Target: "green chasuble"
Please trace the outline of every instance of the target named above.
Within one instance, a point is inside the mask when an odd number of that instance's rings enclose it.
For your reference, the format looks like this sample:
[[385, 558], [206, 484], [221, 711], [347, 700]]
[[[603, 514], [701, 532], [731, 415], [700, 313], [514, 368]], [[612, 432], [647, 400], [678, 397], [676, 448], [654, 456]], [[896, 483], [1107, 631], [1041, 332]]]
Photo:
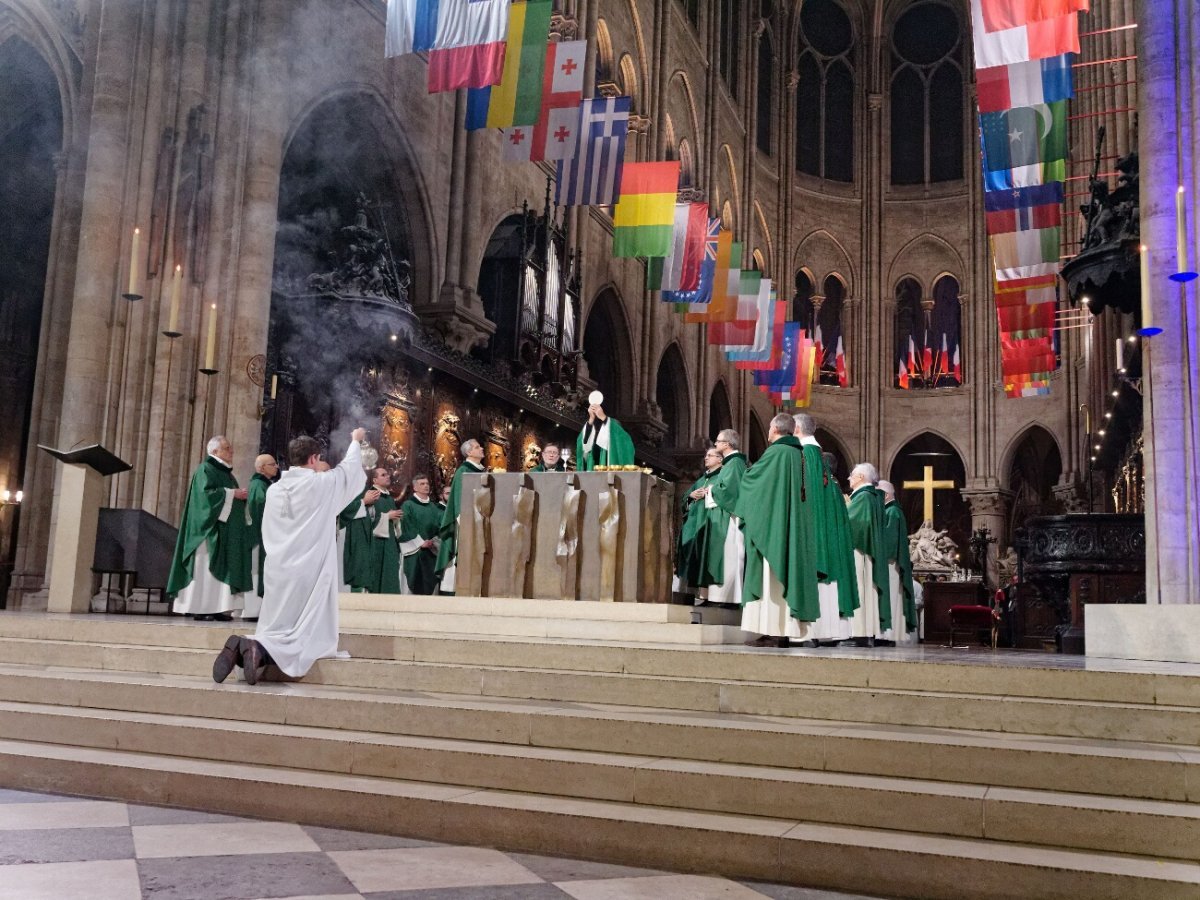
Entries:
[[717, 468], [703, 473], [690, 487], [683, 498], [684, 517], [677, 540], [675, 573], [686, 586], [693, 587], [705, 586], [714, 582], [705, 580], [703, 568], [705, 549], [707, 542], [706, 533], [711, 521], [710, 513], [719, 511], [706, 508], [703, 499], [695, 500], [689, 495], [696, 490], [710, 485], [721, 470]]
[[167, 587], [167, 594], [175, 595], [192, 582], [195, 553], [203, 542], [207, 547], [209, 572], [213, 577], [229, 586], [231, 593], [242, 593], [253, 589], [249, 536], [245, 501], [233, 500], [227, 522], [218, 521], [226, 500], [226, 490], [237, 490], [238, 484], [229, 466], [209, 455], [193, 475], [183, 512]]
[[567, 471], [565, 460], [560, 458], [556, 464], [552, 468], [547, 468], [541, 460], [529, 471], [533, 473], [550, 472], [558, 472], [562, 473]]
[[702, 579], [700, 586], [722, 585], [725, 581], [724, 560], [725, 545], [731, 518], [734, 514], [742, 480], [748, 468], [746, 457], [741, 452], [734, 452], [724, 457], [721, 466], [712, 482], [711, 497], [717, 508], [707, 508], [709, 524], [705, 534], [706, 539], [703, 543]]
[[401, 561], [398, 538], [399, 529], [396, 520], [386, 520], [387, 513], [398, 507], [389, 493], [381, 490], [381, 495], [372, 507], [374, 523], [372, 527], [367, 575], [365, 581], [365, 588], [368, 593], [400, 594], [400, 571]]
[[[438, 581], [436, 569], [437, 555], [437, 543], [430, 549], [419, 549], [419, 543], [438, 537], [443, 510], [441, 506], [431, 501], [423, 502], [414, 496], [406, 500], [402, 506], [403, 515], [399, 538], [404, 556], [405, 579], [411, 592], [417, 595], [431, 595], [436, 592]], [[411, 553], [405, 544], [417, 543], [418, 549]]]
[[911, 558], [910, 556], [908, 523], [900, 506], [896, 501], [885, 502], [885, 526], [895, 543], [890, 553], [890, 558], [895, 560], [900, 571], [900, 577], [903, 594], [903, 605], [907, 631], [914, 631], [917, 626], [917, 620]]
[[872, 579], [880, 594], [879, 613], [880, 627], [885, 630], [891, 627], [890, 589], [888, 553], [889, 542], [885, 526], [885, 519], [881, 494], [872, 485], [862, 485], [852, 493], [847, 509], [851, 528], [851, 536], [854, 548], [871, 557], [873, 562]]
[[[338, 526], [345, 529], [345, 535], [343, 555], [343, 578], [352, 591], [367, 591], [370, 578], [372, 530], [375, 523], [372, 507], [364, 507], [363, 498], [370, 488], [365, 488], [358, 497], [343, 509], [338, 518]], [[365, 515], [358, 516], [359, 509], [365, 509]]]
[[815, 535], [818, 576], [821, 583], [838, 585], [839, 615], [849, 618], [860, 604], [848, 515], [845, 500], [835, 477], [829, 472], [818, 444], [801, 439], [802, 449], [805, 456], [805, 492], [814, 505], [817, 525]]
[[597, 466], [633, 465], [635, 461], [634, 445], [631, 438], [618, 421], [610, 416], [605, 421], [602, 428], [608, 432], [609, 447], [607, 451], [594, 443], [589, 453], [584, 451], [585, 437], [592, 425], [586, 424], [577, 439], [576, 450], [576, 465], [578, 471], [591, 471]]
[[248, 542], [249, 546], [253, 547], [257, 545], [258, 563], [258, 579], [256, 590], [259, 597], [263, 597], [263, 577], [265, 565], [265, 551], [262, 545], [261, 536], [262, 522], [267, 490], [272, 482], [264, 475], [256, 472], [252, 477], [248, 490], [248, 498], [246, 502], [250, 520]]
[[782, 585], [784, 596], [793, 618], [810, 623], [820, 617], [815, 529], [819, 526], [815, 516], [815, 497], [804, 486], [807, 464], [798, 439], [787, 435], [775, 440], [741, 480], [735, 513], [741, 520], [745, 540], [746, 564], [742, 605], [759, 600], [763, 597], [764, 560]]
[[452, 482], [450, 498], [443, 512], [438, 534], [441, 542], [438, 553], [435, 569], [436, 574], [440, 578], [447, 568], [455, 564], [457, 553], [458, 519], [460, 510], [463, 475], [480, 474], [486, 471], [485, 467], [476, 464], [468, 460], [464, 460], [455, 472]]

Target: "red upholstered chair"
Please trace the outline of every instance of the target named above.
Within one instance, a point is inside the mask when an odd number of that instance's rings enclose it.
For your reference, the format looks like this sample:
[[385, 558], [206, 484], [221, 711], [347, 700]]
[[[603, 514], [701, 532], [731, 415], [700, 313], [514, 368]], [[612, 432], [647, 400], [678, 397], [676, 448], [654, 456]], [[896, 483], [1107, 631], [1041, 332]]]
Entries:
[[949, 611], [950, 621], [950, 636], [949, 647], [954, 648], [956, 631], [964, 631], [969, 632], [989, 629], [991, 637], [991, 647], [994, 651], [997, 647], [999, 612], [989, 605], [969, 605], [965, 604], [951, 606]]

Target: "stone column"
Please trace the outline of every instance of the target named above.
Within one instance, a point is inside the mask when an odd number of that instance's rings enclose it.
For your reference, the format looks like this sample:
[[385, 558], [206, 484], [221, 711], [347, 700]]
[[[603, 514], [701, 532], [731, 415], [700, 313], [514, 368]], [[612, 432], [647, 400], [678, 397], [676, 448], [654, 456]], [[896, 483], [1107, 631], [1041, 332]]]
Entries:
[[1200, 56], [1194, 43], [1200, 38], [1200, 11], [1193, 0], [1141, 0], [1137, 3], [1139, 79], [1141, 238], [1152, 254], [1151, 286], [1155, 322], [1164, 332], [1143, 342], [1145, 361], [1147, 602], [1165, 604], [1200, 603], [1200, 444], [1196, 411], [1200, 396], [1200, 368], [1194, 344], [1199, 335], [1196, 281], [1181, 286], [1166, 277], [1176, 269], [1175, 205], [1177, 186], [1183, 186], [1190, 217], [1192, 259], [1196, 253], [1196, 217], [1200, 209], [1200, 184], [1195, 163], [1200, 151], [1200, 131], [1194, 123], [1200, 108]]
[[[1000, 489], [977, 490], [968, 488], [960, 492], [971, 508], [972, 532], [980, 528], [987, 528], [996, 543], [989, 544], [986, 567], [988, 583], [994, 588], [997, 584], [997, 564], [1000, 550], [1008, 546], [1010, 542], [1008, 532], [1008, 518], [1013, 497], [1012, 492]], [[965, 560], [970, 551], [969, 547], [959, 549]]]
[[857, 317], [855, 333], [862, 336], [856, 355], [857, 382], [861, 385], [860, 402], [860, 444], [858, 449], [864, 459], [882, 460], [884, 453], [883, 402], [884, 385], [889, 383], [880, 371], [885, 359], [889, 370], [891, 355], [883, 342], [891, 332], [890, 321], [880, 321], [881, 298], [885, 295], [882, 226], [884, 215], [884, 193], [883, 146], [886, 136], [883, 120], [883, 93], [881, 88], [879, 66], [871, 75], [874, 83], [866, 98], [866, 120], [863, 132], [865, 151], [859, 154], [863, 161], [860, 171], [863, 187], [863, 201], [861, 205], [862, 265], [858, 291], [863, 301], [861, 316]]

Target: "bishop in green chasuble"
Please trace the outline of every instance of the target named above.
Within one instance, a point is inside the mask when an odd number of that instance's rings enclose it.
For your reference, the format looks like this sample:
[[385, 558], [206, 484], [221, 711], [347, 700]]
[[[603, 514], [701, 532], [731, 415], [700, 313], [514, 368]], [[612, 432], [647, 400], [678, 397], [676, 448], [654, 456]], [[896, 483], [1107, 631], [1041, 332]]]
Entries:
[[868, 463], [859, 463], [850, 475], [851, 494], [848, 509], [858, 582], [860, 605], [853, 618], [852, 633], [854, 638], [875, 640], [891, 627], [887, 549], [888, 544], [882, 495], [873, 485], [879, 479], [874, 466]]
[[380, 497], [380, 493], [369, 485], [339, 513], [337, 522], [342, 542], [342, 574], [343, 582], [349, 591], [363, 592], [367, 590], [370, 578], [372, 533], [375, 523], [373, 507]]
[[435, 571], [440, 580], [439, 593], [452, 595], [455, 591], [457, 556], [457, 540], [462, 498], [462, 483], [464, 475], [484, 473], [487, 469], [483, 463], [484, 449], [478, 440], [470, 439], [459, 447], [464, 459], [454, 474], [449, 496], [439, 527], [440, 543]]
[[760, 458], [741, 480], [735, 511], [741, 521], [745, 542], [746, 567], [744, 576], [742, 630], [764, 636], [753, 643], [763, 646], [786, 646], [792, 638], [808, 640], [812, 624], [819, 619], [817, 553], [817, 499], [811, 487], [811, 474], [799, 440], [793, 436], [794, 420], [786, 413], [773, 417], [768, 436], [770, 444]]
[[403, 514], [399, 539], [408, 591], [420, 595], [431, 595], [437, 592], [438, 579], [436, 569], [439, 541], [438, 535], [443, 512], [441, 505], [434, 502], [431, 496], [431, 482], [427, 475], [415, 476], [411, 484], [412, 494], [401, 506]]
[[[709, 507], [704, 502], [713, 483], [721, 468], [721, 453], [714, 448], [709, 448], [704, 457], [705, 470], [687, 491], [682, 502], [684, 514], [676, 545], [676, 555], [674, 591], [689, 594], [700, 586], [714, 583], [712, 573], [705, 570], [709, 542], [708, 531], [713, 523], [715, 507]], [[702, 602], [702, 598], [697, 597], [697, 603]]]
[[909, 530], [906, 518], [895, 498], [895, 488], [889, 481], [881, 480], [877, 486], [884, 499], [884, 520], [888, 565], [892, 628], [883, 636], [898, 643], [915, 643], [917, 639], [917, 619], [911, 557], [909, 547]]
[[[606, 414], [600, 403], [592, 403], [588, 408], [589, 418], [577, 440], [576, 447], [576, 466], [578, 471], [589, 471], [602, 466], [634, 465], [635, 453], [632, 439], [619, 422]], [[593, 398], [599, 393], [593, 391]]]
[[244, 593], [252, 590], [250, 533], [246, 505], [247, 492], [239, 488], [232, 471], [233, 449], [223, 436], [209, 441], [208, 455], [193, 475], [184, 507], [166, 591], [174, 597], [173, 612], [205, 618], [229, 618], [231, 613], [243, 609], [245, 602]]

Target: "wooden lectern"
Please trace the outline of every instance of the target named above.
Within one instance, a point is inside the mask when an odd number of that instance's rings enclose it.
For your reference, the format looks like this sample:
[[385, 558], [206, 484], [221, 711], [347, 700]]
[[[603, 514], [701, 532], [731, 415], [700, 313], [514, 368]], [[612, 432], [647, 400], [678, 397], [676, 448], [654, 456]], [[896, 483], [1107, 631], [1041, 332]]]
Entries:
[[65, 613], [89, 611], [92, 592], [93, 567], [99, 510], [104, 501], [104, 478], [130, 470], [132, 466], [97, 444], [81, 448], [65, 451], [43, 445], [38, 446], [63, 464], [59, 493], [49, 585], [48, 611]]

